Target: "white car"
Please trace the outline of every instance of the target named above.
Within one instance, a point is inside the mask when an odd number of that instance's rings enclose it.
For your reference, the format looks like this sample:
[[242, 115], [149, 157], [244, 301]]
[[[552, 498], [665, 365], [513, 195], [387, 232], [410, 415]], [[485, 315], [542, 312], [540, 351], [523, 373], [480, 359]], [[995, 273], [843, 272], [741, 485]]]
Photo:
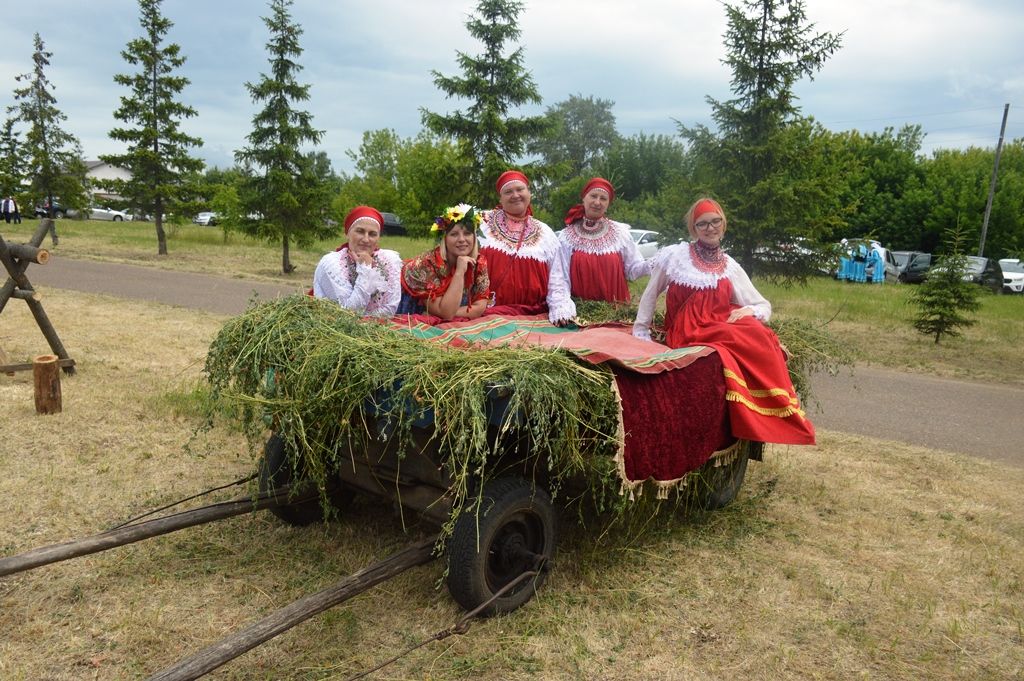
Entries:
[[1000, 259], [998, 262], [1002, 272], [1003, 282], [1003, 291], [1011, 293], [1024, 293], [1024, 263], [1019, 259]]
[[648, 230], [631, 229], [630, 233], [633, 240], [636, 243], [641, 254], [646, 259], [650, 259], [659, 251], [661, 235], [657, 232]]
[[215, 226], [217, 223], [218, 217], [217, 213], [210, 211], [205, 211], [197, 214], [192, 223], [203, 226]]
[[[134, 219], [132, 214], [102, 206], [93, 206], [88, 209], [87, 213], [88, 219], [93, 220], [120, 221], [130, 221]], [[72, 210], [67, 213], [71, 214]]]

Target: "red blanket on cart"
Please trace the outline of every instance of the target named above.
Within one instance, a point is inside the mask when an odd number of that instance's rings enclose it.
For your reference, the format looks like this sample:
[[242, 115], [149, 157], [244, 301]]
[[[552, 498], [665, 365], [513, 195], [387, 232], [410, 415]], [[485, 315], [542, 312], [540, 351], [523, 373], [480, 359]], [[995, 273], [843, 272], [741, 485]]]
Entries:
[[649, 479], [663, 483], [677, 483], [689, 472], [703, 465], [714, 452], [727, 446], [730, 442], [722, 363], [714, 349], [704, 346], [672, 349], [660, 344], [635, 338], [627, 324], [610, 324], [580, 328], [558, 328], [549, 323], [546, 314], [531, 315], [485, 316], [478, 319], [438, 323], [436, 318], [421, 315], [395, 316], [392, 325], [419, 338], [456, 346], [521, 344], [563, 349], [590, 363], [607, 363], [613, 371], [620, 400], [623, 430], [621, 475], [627, 487]]

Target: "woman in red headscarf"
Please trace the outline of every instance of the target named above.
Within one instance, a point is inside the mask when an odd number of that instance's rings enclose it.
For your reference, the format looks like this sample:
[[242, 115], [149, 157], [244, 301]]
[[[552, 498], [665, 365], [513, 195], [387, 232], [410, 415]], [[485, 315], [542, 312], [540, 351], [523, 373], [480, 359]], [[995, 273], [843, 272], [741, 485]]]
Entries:
[[815, 444], [814, 425], [806, 418], [790, 379], [783, 350], [775, 333], [765, 325], [771, 314], [771, 305], [756, 289], [741, 266], [721, 249], [721, 242], [728, 226], [722, 207], [714, 199], [702, 198], [691, 207], [686, 218], [691, 241], [663, 248], [653, 259], [651, 279], [641, 299], [633, 331], [635, 336], [650, 340], [650, 326], [658, 298], [666, 290], [665, 324], [666, 344], [672, 347], [704, 345], [714, 348], [722, 359], [732, 435], [746, 440], [787, 444]]
[[350, 211], [343, 222], [348, 242], [336, 251], [325, 255], [318, 264], [314, 273], [313, 292], [315, 297], [335, 300], [343, 307], [368, 316], [393, 316], [401, 297], [401, 258], [396, 251], [378, 249], [384, 219], [377, 210], [368, 206], [358, 206]]
[[480, 243], [481, 253], [485, 255], [490, 269], [490, 285], [495, 304], [512, 312], [537, 313], [547, 310], [550, 321], [557, 326], [569, 322], [577, 313], [570, 295], [568, 280], [560, 254], [560, 245], [557, 237], [549, 226], [533, 217], [530, 205], [531, 197], [526, 176], [519, 171], [509, 170], [497, 179], [496, 187], [499, 197], [499, 206], [493, 210], [484, 212]]
[[571, 293], [575, 298], [613, 302], [629, 302], [630, 294], [627, 282], [650, 273], [650, 263], [644, 260], [630, 234], [630, 225], [609, 220], [605, 213], [616, 195], [613, 186], [604, 178], [594, 177], [586, 184], [581, 193], [581, 203], [570, 209], [564, 220], [567, 227], [558, 235], [561, 243], [564, 267], [569, 275]]

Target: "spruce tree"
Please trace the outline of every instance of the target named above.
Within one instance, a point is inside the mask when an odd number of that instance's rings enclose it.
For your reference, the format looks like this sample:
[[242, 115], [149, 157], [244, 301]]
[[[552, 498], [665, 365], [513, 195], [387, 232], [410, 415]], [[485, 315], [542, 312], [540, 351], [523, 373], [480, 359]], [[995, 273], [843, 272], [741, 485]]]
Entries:
[[[49, 208], [50, 218], [56, 217], [55, 201], [59, 198], [64, 209], [85, 209], [87, 202], [85, 172], [79, 140], [71, 133], [64, 130], [61, 124], [68, 119], [57, 107], [57, 100], [52, 93], [53, 87], [45, 73], [53, 53], [46, 50], [41, 36], [37, 32], [34, 36], [33, 71], [15, 77], [17, 81], [26, 83], [23, 87], [14, 89], [15, 104], [8, 108], [8, 112], [15, 114], [14, 118], [28, 126], [24, 145], [26, 174], [30, 181], [30, 197], [33, 201], [44, 200]], [[59, 242], [55, 224], [51, 229], [51, 238], [54, 246]]]
[[203, 161], [189, 155], [189, 148], [201, 146], [203, 140], [183, 133], [180, 122], [197, 115], [197, 110], [175, 99], [191, 81], [174, 73], [186, 62], [178, 44], [163, 44], [173, 23], [161, 14], [161, 0], [139, 0], [140, 20], [143, 35], [128, 42], [121, 54], [127, 63], [138, 68], [134, 74], [115, 74], [114, 81], [130, 89], [130, 94], [121, 97], [121, 104], [113, 116], [126, 125], [112, 129], [109, 136], [128, 145], [125, 153], [100, 156], [103, 161], [128, 170], [132, 179], [106, 181], [104, 187], [124, 198], [129, 209], [154, 216], [159, 255], [167, 255], [167, 241], [163, 223], [165, 213], [188, 213], [193, 208], [194, 178], [203, 168]]
[[[0, 130], [0, 192], [5, 196], [10, 195], [15, 196], [20, 205], [23, 198], [19, 195], [21, 191], [25, 165], [19, 132], [14, 129], [15, 119], [8, 116]], [[23, 213], [25, 208], [21, 207]]]
[[963, 252], [963, 231], [958, 222], [957, 227], [946, 231], [946, 246], [947, 252], [929, 272], [928, 276], [911, 296], [911, 301], [918, 309], [913, 321], [914, 327], [923, 334], [933, 336], [937, 345], [943, 336], [956, 337], [962, 335], [959, 328], [973, 326], [977, 322], [965, 314], [977, 311], [980, 306], [978, 299], [980, 286], [964, 279], [967, 268], [967, 258]]
[[[826, 225], [828, 209], [838, 202], [840, 184], [834, 176], [822, 175], [817, 160], [828, 155], [825, 131], [800, 116], [793, 87], [801, 78], [812, 78], [839, 47], [841, 35], [814, 32], [814, 25], [807, 22], [803, 0], [745, 0], [737, 5], [725, 4], [729, 24], [724, 37], [726, 56], [724, 63], [731, 67], [733, 100], [720, 101], [707, 97], [718, 129], [715, 133], [700, 125], [690, 128], [680, 125], [681, 134], [691, 142], [691, 151], [709, 191], [720, 200], [728, 213], [730, 248], [749, 272], [754, 270], [754, 251], [761, 245], [771, 247], [799, 235], [812, 236], [815, 225], [820, 233]], [[797, 272], [798, 278], [804, 278], [808, 272]]]
[[521, 34], [517, 20], [525, 5], [515, 0], [480, 0], [473, 15], [465, 24], [471, 36], [484, 47], [484, 52], [476, 57], [457, 51], [462, 76], [445, 76], [433, 70], [434, 84], [450, 98], [455, 97], [471, 101], [466, 109], [443, 116], [421, 108], [424, 125], [436, 134], [452, 137], [460, 144], [461, 152], [470, 163], [472, 176], [466, 179], [470, 188], [467, 198], [478, 205], [486, 205], [495, 199], [490, 189], [496, 177], [526, 151], [527, 142], [541, 135], [548, 126], [547, 119], [541, 115], [530, 117], [510, 117], [509, 112], [513, 107], [542, 101], [531, 75], [525, 68], [523, 47], [518, 47], [506, 56], [504, 52], [506, 42], [516, 41]]
[[270, 0], [271, 16], [262, 18], [271, 34], [266, 46], [269, 53], [270, 75], [262, 74], [258, 84], [245, 83], [254, 103], [264, 107], [253, 117], [253, 130], [247, 137], [248, 145], [235, 153], [236, 159], [242, 165], [246, 175], [240, 198], [246, 216], [241, 222], [241, 229], [250, 235], [282, 242], [282, 271], [286, 274], [294, 271], [289, 252], [291, 239], [303, 246], [337, 231], [327, 220], [330, 198], [329, 168], [324, 168], [322, 157], [313, 152], [303, 153], [300, 148], [303, 143], [318, 144], [324, 132], [313, 128], [311, 113], [294, 108], [294, 103], [308, 100], [310, 85], [297, 83], [296, 75], [303, 67], [296, 61], [303, 51], [298, 41], [304, 30], [293, 22], [289, 10], [293, 0]]

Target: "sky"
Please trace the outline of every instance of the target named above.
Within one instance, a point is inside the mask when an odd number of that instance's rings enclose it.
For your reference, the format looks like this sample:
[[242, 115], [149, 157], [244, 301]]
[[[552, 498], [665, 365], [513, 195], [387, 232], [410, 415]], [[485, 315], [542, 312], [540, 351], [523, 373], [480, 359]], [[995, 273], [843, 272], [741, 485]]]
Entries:
[[[842, 33], [842, 47], [812, 79], [795, 86], [801, 111], [830, 129], [870, 132], [919, 123], [926, 134], [921, 152], [929, 156], [936, 148], [996, 147], [1004, 105], [1010, 104], [1005, 141], [1024, 136], [1024, 2], [1018, 0], [805, 0], [806, 13], [818, 32]], [[729, 100], [731, 72], [723, 63], [726, 14], [718, 0], [527, 0], [520, 21], [525, 63], [544, 102], [516, 110], [514, 115], [532, 115], [575, 94], [613, 101], [618, 130], [623, 135], [677, 134], [677, 123], [714, 127], [706, 97]], [[302, 28], [299, 82], [310, 84], [310, 99], [301, 105], [324, 133], [321, 146], [338, 172], [353, 173], [353, 163], [346, 152], [358, 149], [364, 131], [389, 127], [405, 138], [422, 130], [420, 108], [446, 114], [468, 104], [466, 100], [448, 99], [433, 84], [432, 71], [458, 76], [457, 52], [478, 55], [483, 51], [464, 28], [476, 0], [295, 0], [290, 14]], [[60, 109], [68, 116], [64, 128], [79, 138], [86, 160], [124, 149], [107, 134], [118, 122], [112, 115], [127, 89], [114, 83], [113, 74], [135, 72], [119, 54], [130, 40], [140, 36], [138, 3], [130, 0], [20, 0], [8, 3], [0, 27], [0, 107], [14, 104], [15, 76], [32, 70], [33, 34], [38, 31], [52, 56], [47, 71]], [[161, 13], [174, 23], [166, 42], [178, 44], [187, 60], [177, 72], [191, 80], [179, 98], [199, 112], [182, 127], [205, 142], [194, 152], [212, 166], [231, 167], [235, 150], [244, 147], [256, 109], [244, 85], [268, 73], [267, 29], [261, 18], [271, 13], [263, 0], [163, 0]]]

